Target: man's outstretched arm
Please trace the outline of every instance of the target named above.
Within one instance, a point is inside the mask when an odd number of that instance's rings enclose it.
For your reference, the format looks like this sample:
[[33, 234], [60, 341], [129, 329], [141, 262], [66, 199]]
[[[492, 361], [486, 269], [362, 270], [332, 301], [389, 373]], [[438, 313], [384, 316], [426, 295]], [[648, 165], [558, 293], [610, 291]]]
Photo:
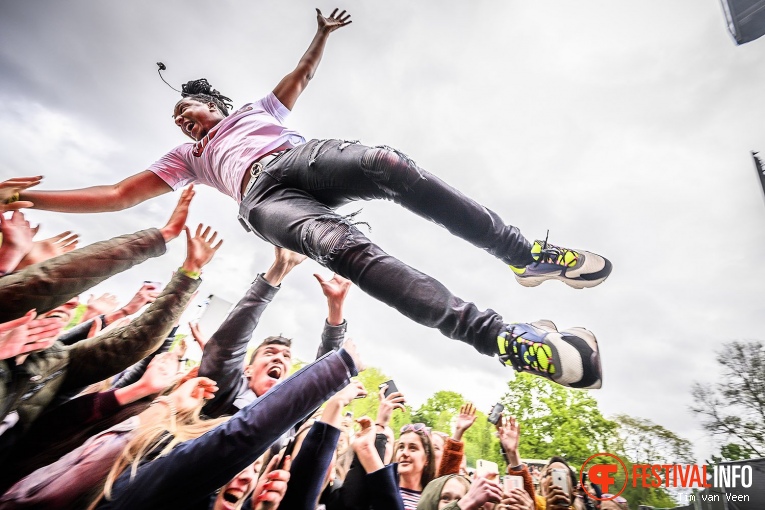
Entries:
[[52, 191], [24, 190], [20, 192], [20, 200], [32, 202], [35, 208], [53, 211], [73, 213], [92, 213], [118, 211], [126, 209], [165, 193], [171, 192], [172, 188], [153, 172], [146, 170], [127, 178], [117, 184], [96, 186], [78, 189], [62, 191]]
[[318, 26], [317, 31], [308, 49], [302, 57], [293, 71], [284, 77], [272, 92], [287, 109], [292, 110], [298, 98], [314, 75], [321, 60], [329, 34], [334, 31], [351, 23], [349, 14], [344, 10], [339, 13], [336, 8], [329, 17], [324, 17], [319, 9], [316, 8]]

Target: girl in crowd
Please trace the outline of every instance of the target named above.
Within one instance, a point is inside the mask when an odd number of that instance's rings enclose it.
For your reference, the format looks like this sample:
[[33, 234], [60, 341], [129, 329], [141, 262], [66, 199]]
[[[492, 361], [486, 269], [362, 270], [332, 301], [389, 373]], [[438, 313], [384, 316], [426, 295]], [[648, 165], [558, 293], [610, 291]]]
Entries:
[[401, 434], [394, 448], [395, 460], [398, 464], [399, 482], [401, 496], [406, 510], [415, 510], [424, 487], [434, 479], [436, 470], [435, 458], [429, 429], [422, 423], [405, 425], [401, 430]]

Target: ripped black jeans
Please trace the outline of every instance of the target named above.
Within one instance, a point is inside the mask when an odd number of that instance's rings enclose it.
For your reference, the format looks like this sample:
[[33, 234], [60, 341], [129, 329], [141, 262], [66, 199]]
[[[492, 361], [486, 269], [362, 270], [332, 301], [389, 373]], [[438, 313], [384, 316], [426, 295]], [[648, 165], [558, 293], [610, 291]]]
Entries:
[[364, 291], [420, 324], [438, 329], [446, 336], [466, 342], [485, 354], [496, 354], [496, 337], [504, 326], [503, 318], [492, 310], [481, 311], [473, 304], [455, 296], [440, 282], [389, 255], [372, 242], [347, 219], [337, 214], [333, 209], [353, 201], [377, 199], [392, 200], [413, 212], [436, 223], [508, 264], [523, 266], [533, 261], [530, 252], [531, 245], [516, 228], [505, 224], [499, 216], [419, 167], [408, 157], [389, 147], [370, 147], [340, 140], [313, 140], [278, 157], [266, 167], [240, 206], [240, 220], [260, 237], [273, 244], [304, 254], [351, 281]]

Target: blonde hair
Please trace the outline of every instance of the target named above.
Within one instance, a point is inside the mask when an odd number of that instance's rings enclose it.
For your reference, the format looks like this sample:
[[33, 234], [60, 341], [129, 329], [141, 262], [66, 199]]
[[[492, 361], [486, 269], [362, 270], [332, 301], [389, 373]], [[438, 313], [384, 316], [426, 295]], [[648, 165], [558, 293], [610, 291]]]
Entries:
[[139, 426], [117, 460], [115, 462], [106, 478], [103, 489], [87, 510], [94, 510], [102, 498], [111, 499], [113, 486], [118, 477], [129, 467], [131, 480], [135, 477], [142, 460], [146, 455], [162, 444], [163, 440], [169, 435], [169, 439], [155, 459], [166, 455], [178, 444], [188, 440], [197, 438], [228, 420], [229, 417], [205, 420], [200, 417], [201, 409], [205, 401], [201, 401], [198, 406], [190, 410], [174, 412], [174, 408], [170, 406], [170, 416], [161, 422]]

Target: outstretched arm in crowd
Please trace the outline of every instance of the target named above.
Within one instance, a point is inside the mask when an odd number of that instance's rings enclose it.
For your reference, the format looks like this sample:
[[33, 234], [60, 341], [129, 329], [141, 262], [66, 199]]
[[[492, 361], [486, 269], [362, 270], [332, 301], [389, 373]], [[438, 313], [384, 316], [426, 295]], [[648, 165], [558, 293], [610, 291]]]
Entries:
[[319, 358], [328, 352], [338, 349], [345, 339], [345, 334], [347, 330], [347, 324], [343, 313], [344, 303], [351, 286], [352, 282], [335, 273], [331, 279], [324, 279], [318, 274], [314, 274], [321, 287], [323, 293], [327, 300], [328, 310], [328, 315], [324, 325], [320, 345], [316, 357]]
[[376, 428], [369, 417], [363, 417], [357, 420], [360, 430], [355, 434], [352, 446], [356, 457], [366, 473], [364, 480], [364, 488], [367, 494], [370, 506], [374, 509], [381, 509], [404, 510], [404, 505], [400, 495], [394, 464], [384, 465], [376, 445]]
[[247, 346], [263, 312], [276, 294], [282, 281], [291, 270], [306, 257], [276, 246], [274, 263], [263, 275], [259, 275], [245, 295], [229, 314], [219, 328], [211, 337], [205, 346], [199, 372], [201, 376], [215, 380], [220, 388], [215, 397], [205, 405], [204, 411], [208, 416], [215, 417], [230, 413], [231, 407], [236, 397], [241, 382], [243, 362], [247, 352]]
[[[532, 501], [535, 497], [535, 491], [532, 478], [526, 465], [522, 463], [519, 453], [520, 433], [520, 425], [514, 417], [510, 417], [502, 416], [497, 424], [497, 431], [501, 447], [507, 463], [507, 474], [513, 476], [522, 476], [523, 478], [525, 492]], [[522, 494], [516, 494], [520, 490], [514, 489], [511, 494], [506, 494], [505, 497], [510, 497], [513, 501], [515, 505], [522, 505], [527, 502]]]
[[71, 362], [62, 389], [83, 386], [98, 381], [115, 374], [145, 357], [158, 348], [173, 327], [201, 282], [198, 276], [202, 269], [213, 257], [221, 243], [216, 241], [217, 234], [199, 224], [193, 237], [185, 226], [187, 242], [187, 255], [181, 267], [173, 276], [169, 283], [153, 303], [135, 320], [126, 326], [112, 331], [106, 334], [82, 341], [68, 348]]
[[[359, 364], [353, 353], [342, 349], [324, 357], [299, 371], [235, 414], [231, 419], [200, 437], [179, 444], [168, 454], [140, 467], [135, 477], [126, 469], [112, 487], [112, 501], [102, 500], [98, 508], [104, 510], [141, 508], [145, 509], [186, 508], [198, 504], [253, 462], [275, 441], [298, 421], [336, 392], [347, 385], [351, 376], [356, 375]], [[182, 492], [175, 491], [176, 487], [185, 487]]]
[[91, 213], [117, 211], [127, 209], [152, 198], [172, 191], [172, 188], [153, 172], [146, 170], [111, 185], [103, 185], [71, 190], [52, 191], [26, 190], [20, 191], [20, 199], [26, 203], [33, 203], [34, 208], [53, 211], [72, 213]]
[[311, 425], [300, 445], [300, 449], [295, 451], [291, 471], [291, 481], [282, 503], [283, 507], [298, 510], [314, 510], [325, 484], [326, 478], [335, 474], [330, 471], [333, 457], [341, 431], [342, 412], [345, 407], [356, 398], [366, 396], [366, 391], [363, 385], [357, 381], [353, 381], [328, 400], [319, 419]]
[[[26, 435], [15, 445], [4, 462], [4, 473], [0, 475], [0, 493], [4, 492], [9, 486], [39, 468], [53, 462], [78, 447], [91, 436], [104, 430], [124, 419], [123, 409], [134, 402], [160, 392], [175, 382], [178, 377], [178, 357], [172, 354], [165, 354], [155, 358], [141, 378], [136, 382], [128, 387], [101, 392], [85, 394], [67, 402], [46, 413], [34, 423]], [[144, 407], [136, 407], [136, 412], [140, 412], [148, 403]]]
[[464, 455], [464, 444], [462, 440], [463, 435], [474, 423], [476, 419], [476, 407], [471, 403], [466, 403], [461, 406], [459, 415], [457, 417], [453, 436], [445, 439], [444, 445], [444, 449], [440, 464], [438, 468], [438, 476], [442, 476], [450, 474], [459, 474], [461, 462]]
[[178, 236], [183, 228], [194, 191], [190, 186], [183, 193], [167, 224], [160, 229], [149, 229], [103, 241], [48, 260], [7, 276], [0, 278], [0, 321], [8, 321], [19, 317], [34, 307], [40, 313], [51, 310], [108, 278], [150, 258], [162, 255], [166, 250], [166, 243]]
[[316, 10], [318, 27], [315, 35], [307, 50], [298, 63], [295, 69], [283, 78], [272, 92], [287, 109], [292, 110], [297, 100], [313, 77], [320, 63], [328, 37], [334, 31], [351, 23], [349, 14], [344, 10], [338, 14], [338, 9], [334, 10], [329, 17], [324, 17], [318, 7]]

